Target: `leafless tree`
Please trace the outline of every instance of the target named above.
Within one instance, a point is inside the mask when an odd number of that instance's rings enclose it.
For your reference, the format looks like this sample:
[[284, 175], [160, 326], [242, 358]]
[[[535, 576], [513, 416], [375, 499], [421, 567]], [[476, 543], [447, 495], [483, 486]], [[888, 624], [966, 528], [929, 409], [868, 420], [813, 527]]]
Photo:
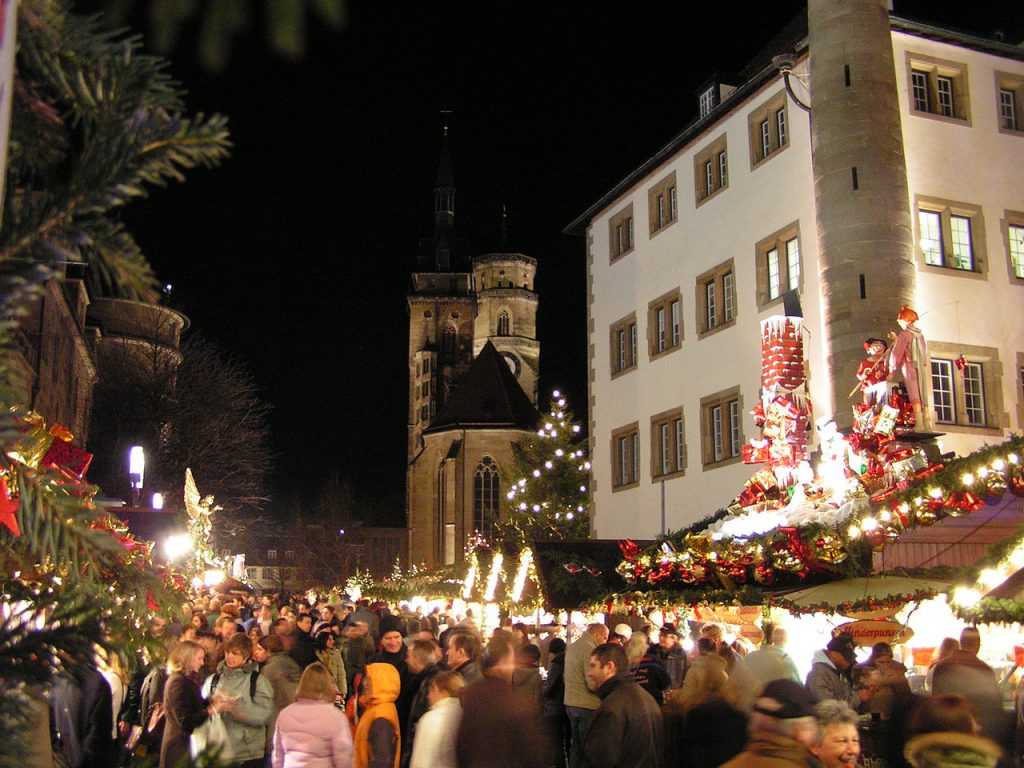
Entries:
[[89, 477], [110, 492], [126, 491], [127, 479], [124, 463], [129, 446], [139, 444], [146, 449], [145, 489], [160, 492], [172, 499], [180, 498], [185, 468], [190, 467], [203, 494], [212, 494], [222, 509], [218, 527], [243, 526], [265, 503], [264, 482], [272, 457], [269, 444], [268, 405], [260, 399], [257, 384], [245, 366], [202, 337], [194, 336], [181, 345], [180, 356], [164, 348], [124, 341], [125, 349], [110, 346], [100, 357], [100, 378], [94, 392], [89, 449], [97, 455]]

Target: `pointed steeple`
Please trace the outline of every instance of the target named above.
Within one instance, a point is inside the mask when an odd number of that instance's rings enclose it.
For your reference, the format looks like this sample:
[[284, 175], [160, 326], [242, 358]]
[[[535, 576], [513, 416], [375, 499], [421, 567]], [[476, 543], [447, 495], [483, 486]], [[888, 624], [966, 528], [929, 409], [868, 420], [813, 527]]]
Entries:
[[502, 206], [502, 212], [500, 234], [499, 247], [503, 250], [508, 246], [508, 222], [507, 207], [504, 203]]
[[438, 272], [464, 271], [468, 269], [468, 249], [466, 243], [457, 236], [455, 228], [455, 186], [449, 142], [448, 111], [443, 111], [445, 118], [442, 136], [442, 145], [434, 189], [434, 231], [432, 237], [421, 241], [419, 259], [420, 269]]

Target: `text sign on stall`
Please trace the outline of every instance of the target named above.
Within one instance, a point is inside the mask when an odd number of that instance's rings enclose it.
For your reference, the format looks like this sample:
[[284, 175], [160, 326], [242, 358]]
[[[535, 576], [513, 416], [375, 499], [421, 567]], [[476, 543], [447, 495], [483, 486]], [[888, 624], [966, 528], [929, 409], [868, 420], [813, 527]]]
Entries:
[[837, 629], [850, 635], [859, 646], [871, 646], [877, 643], [884, 642], [893, 645], [904, 643], [912, 637], [914, 633], [910, 628], [895, 621], [861, 620], [841, 625]]

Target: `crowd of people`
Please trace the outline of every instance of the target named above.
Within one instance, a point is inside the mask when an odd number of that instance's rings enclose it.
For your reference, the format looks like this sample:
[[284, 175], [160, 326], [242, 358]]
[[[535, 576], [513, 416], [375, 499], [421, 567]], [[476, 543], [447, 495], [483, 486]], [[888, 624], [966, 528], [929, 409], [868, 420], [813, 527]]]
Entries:
[[[862, 738], [870, 742], [871, 766], [930, 768], [1012, 765], [1016, 759], [1014, 717], [1005, 711], [996, 675], [978, 656], [980, 637], [973, 627], [943, 643], [920, 692], [912, 692], [907, 672], [886, 643], [878, 643], [864, 662], [858, 664], [852, 637], [839, 633], [814, 655], [804, 680], [786, 649], [785, 628], [766, 626], [766, 642], [754, 651], [740, 641], [728, 642], [720, 625], [661, 626], [594, 623], [568, 642], [560, 625], [547, 626], [538, 636], [523, 624], [504, 623], [485, 639], [472, 616], [390, 611], [384, 604], [279, 602], [269, 596], [196, 599], [179, 626], [154, 618], [134, 675], [109, 657], [76, 681], [60, 681], [51, 693], [51, 738], [54, 750], [73, 768], [158, 764], [162, 768], [184, 765], [202, 748], [219, 751], [222, 761], [240, 768], [678, 768], [725, 766], [729, 768], [852, 768], [861, 764]], [[680, 641], [693, 640], [690, 653]]]

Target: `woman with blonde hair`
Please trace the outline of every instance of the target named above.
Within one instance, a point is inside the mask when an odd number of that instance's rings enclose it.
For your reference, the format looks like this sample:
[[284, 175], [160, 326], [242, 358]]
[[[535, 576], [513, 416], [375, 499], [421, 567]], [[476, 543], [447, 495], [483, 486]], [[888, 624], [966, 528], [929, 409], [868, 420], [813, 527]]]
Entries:
[[273, 741], [272, 768], [350, 768], [353, 764], [353, 743], [349, 724], [341, 710], [334, 706], [337, 689], [330, 671], [321, 662], [315, 662], [304, 669], [298, 685], [295, 703], [284, 708], [278, 716]]
[[192, 641], [182, 641], [172, 650], [167, 666], [169, 676], [164, 689], [163, 707], [165, 724], [160, 752], [159, 768], [172, 768], [188, 758], [190, 736], [195, 729], [207, 721], [214, 711], [223, 707], [222, 703], [212, 704], [202, 697], [200, 690], [200, 673], [204, 666], [206, 651], [200, 644]]
[[409, 768], [457, 768], [455, 746], [463, 711], [459, 702], [459, 695], [465, 684], [461, 676], [455, 671], [445, 671], [437, 674], [429, 681], [428, 698], [431, 707], [420, 719], [417, 724], [412, 754]]

